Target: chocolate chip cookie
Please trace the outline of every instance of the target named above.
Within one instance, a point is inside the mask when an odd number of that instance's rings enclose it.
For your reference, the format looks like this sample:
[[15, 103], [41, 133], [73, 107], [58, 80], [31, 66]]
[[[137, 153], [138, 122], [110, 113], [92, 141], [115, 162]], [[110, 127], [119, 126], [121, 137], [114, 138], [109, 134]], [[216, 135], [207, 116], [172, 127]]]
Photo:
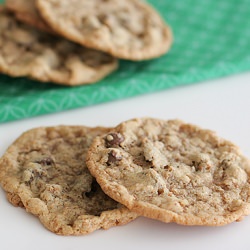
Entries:
[[37, 30], [16, 20], [13, 15], [4, 10], [0, 11], [0, 72], [16, 77], [25, 76], [44, 82], [51, 82], [69, 86], [94, 83], [105, 77], [117, 68], [118, 64], [118, 60], [111, 56], [102, 52], [86, 48], [62, 38]]
[[40, 16], [36, 8], [36, 3], [35, 5], [36, 0], [6, 0], [5, 5], [8, 10], [14, 13], [16, 19], [35, 27], [39, 29], [47, 32], [54, 33], [52, 29], [48, 26]]
[[141, 215], [167, 222], [174, 222], [185, 225], [205, 225], [214, 226], [223, 225], [240, 220], [250, 213], [250, 162], [242, 154], [237, 146], [230, 142], [221, 138], [213, 132], [178, 120], [167, 121], [148, 118], [131, 120], [120, 124], [110, 132], [95, 139], [89, 150], [87, 161], [87, 165], [90, 171], [105, 192], [111, 197]]
[[39, 217], [44, 226], [56, 234], [65, 235], [82, 235], [92, 232], [97, 229], [102, 228], [107, 229], [113, 226], [125, 224], [137, 217], [137, 214], [132, 212], [103, 193], [99, 185], [89, 172], [85, 163], [86, 153], [93, 139], [97, 136], [109, 130], [105, 128], [92, 128], [76, 126], [60, 126], [56, 127], [43, 127], [34, 129], [25, 133], [12, 144], [0, 160], [0, 183], [6, 192], [8, 199], [13, 205], [23, 207], [29, 212]]
[[40, 13], [43, 18], [56, 32], [69, 39], [85, 46], [103, 51], [109, 53], [118, 58], [133, 60], [143, 60], [157, 57], [168, 51], [172, 43], [172, 34], [169, 27], [154, 9], [143, 1], [137, 0], [84, 0], [80, 1], [76, 0], [37, 0], [37, 6]]

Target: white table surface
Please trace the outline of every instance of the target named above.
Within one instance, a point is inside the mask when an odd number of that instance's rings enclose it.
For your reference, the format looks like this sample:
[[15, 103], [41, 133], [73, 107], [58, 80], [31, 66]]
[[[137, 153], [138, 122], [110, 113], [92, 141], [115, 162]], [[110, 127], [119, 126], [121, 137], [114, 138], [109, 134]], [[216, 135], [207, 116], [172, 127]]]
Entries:
[[[207, 82], [174, 88], [160, 92], [90, 107], [13, 122], [0, 125], [0, 155], [2, 155], [9, 145], [23, 132], [33, 127], [66, 124], [73, 125], [104, 126], [113, 126], [127, 119], [146, 116], [167, 119], [177, 118], [215, 131], [221, 136], [234, 142], [239, 145], [246, 156], [250, 157], [250, 72]], [[184, 249], [188, 250], [205, 249], [237, 250], [250, 249], [250, 216], [245, 218], [242, 222], [236, 223], [221, 227], [190, 227], [164, 223], [141, 217], [127, 225], [104, 230], [99, 230], [86, 236], [70, 237], [58, 236], [46, 230], [41, 224], [38, 219], [30, 214], [26, 213], [24, 209], [14, 207], [7, 202], [3, 190], [0, 188], [0, 249], [6, 250], [11, 249], [25, 250], [30, 249], [61, 249], [108, 249], [166, 249], [175, 250]]]

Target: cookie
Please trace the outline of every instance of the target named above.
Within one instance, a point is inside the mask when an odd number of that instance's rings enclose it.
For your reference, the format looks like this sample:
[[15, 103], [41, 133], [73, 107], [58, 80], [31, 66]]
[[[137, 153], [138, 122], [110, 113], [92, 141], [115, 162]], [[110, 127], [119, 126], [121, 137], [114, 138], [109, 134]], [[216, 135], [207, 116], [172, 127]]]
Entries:
[[125, 224], [137, 217], [137, 215], [104, 194], [100, 187], [95, 180], [90, 174], [85, 163], [86, 153], [88, 148], [92, 141], [96, 136], [108, 131], [106, 128], [91, 128], [79, 126], [59, 126], [57, 127], [43, 127], [34, 129], [25, 133], [14, 142], [9, 148], [0, 160], [0, 182], [7, 195], [8, 199], [13, 205], [23, 207], [29, 212], [37, 216], [46, 228], [55, 233], [61, 235], [84, 235], [100, 228], [108, 229], [112, 226]]
[[54, 33], [52, 29], [48, 26], [40, 16], [36, 8], [35, 0], [6, 0], [5, 5], [8, 10], [14, 13], [15, 17], [22, 22], [35, 27], [39, 29], [47, 32]]
[[0, 72], [16, 77], [26, 76], [44, 82], [51, 82], [70, 86], [93, 83], [102, 79], [116, 69], [118, 65], [118, 61], [110, 55], [94, 50], [83, 47], [74, 43], [47, 33], [39, 31], [31, 27], [16, 20], [13, 16], [5, 11], [0, 11]]
[[172, 43], [172, 34], [169, 27], [154, 9], [144, 2], [139, 0], [84, 0], [80, 1], [76, 0], [37, 0], [37, 7], [42, 17], [55, 31], [68, 39], [88, 47], [100, 50], [111, 54], [115, 57], [131, 60], [143, 60], [158, 57], [168, 51]]
[[141, 215], [165, 222], [174, 222], [185, 225], [204, 225], [215, 226], [224, 225], [241, 219], [250, 213], [250, 163], [241, 153], [238, 147], [226, 140], [221, 138], [212, 131], [202, 129], [194, 125], [187, 124], [178, 120], [167, 121], [149, 118], [142, 118], [124, 122], [108, 133], [95, 139], [93, 144], [90, 148], [87, 158], [87, 166], [106, 194]]

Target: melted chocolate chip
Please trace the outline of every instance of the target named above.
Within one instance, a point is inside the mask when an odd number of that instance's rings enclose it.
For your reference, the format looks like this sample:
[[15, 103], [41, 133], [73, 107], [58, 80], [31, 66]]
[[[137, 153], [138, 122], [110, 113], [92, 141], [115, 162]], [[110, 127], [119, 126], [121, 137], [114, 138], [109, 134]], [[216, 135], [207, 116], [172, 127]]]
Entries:
[[116, 153], [113, 149], [110, 153], [109, 151], [107, 164], [109, 164], [109, 165], [113, 163], [117, 163], [115, 162], [122, 160], [122, 156], [117, 155], [117, 151]]
[[41, 160], [35, 162], [44, 166], [49, 166], [53, 164], [54, 164], [54, 162], [52, 158], [49, 157], [45, 158], [44, 158]]
[[124, 141], [124, 137], [119, 133], [111, 133], [107, 135], [105, 139], [106, 143], [106, 147], [110, 148], [114, 147], [115, 148], [119, 146], [121, 142], [122, 143]]

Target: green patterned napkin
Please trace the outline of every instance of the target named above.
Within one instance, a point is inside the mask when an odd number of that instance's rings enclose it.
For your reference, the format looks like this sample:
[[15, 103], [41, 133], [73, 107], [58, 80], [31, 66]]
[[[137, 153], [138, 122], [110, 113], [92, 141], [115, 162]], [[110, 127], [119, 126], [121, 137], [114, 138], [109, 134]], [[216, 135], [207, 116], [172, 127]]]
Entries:
[[250, 69], [250, 0], [203, 0], [150, 0], [149, 2], [158, 10], [173, 29], [175, 41], [170, 53], [156, 60], [141, 62], [134, 62], [122, 61], [119, 70], [97, 84], [73, 88], [41, 83], [22, 78], [14, 79], [0, 74], [0, 122], [4, 122], [14, 120], [81, 107], [161, 90], [174, 86], [187, 84], [244, 71]]

